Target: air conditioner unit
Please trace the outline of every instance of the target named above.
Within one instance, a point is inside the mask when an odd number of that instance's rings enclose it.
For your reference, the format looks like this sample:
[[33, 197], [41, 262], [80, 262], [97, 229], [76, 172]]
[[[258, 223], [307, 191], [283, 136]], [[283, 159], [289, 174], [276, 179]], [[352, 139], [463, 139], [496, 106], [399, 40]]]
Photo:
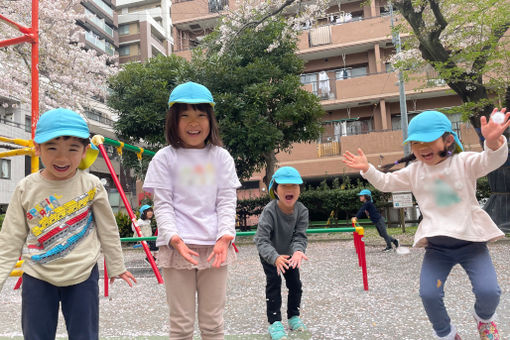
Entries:
[[201, 26], [198, 24], [190, 24], [189, 26], [190, 30], [194, 31], [201, 30]]

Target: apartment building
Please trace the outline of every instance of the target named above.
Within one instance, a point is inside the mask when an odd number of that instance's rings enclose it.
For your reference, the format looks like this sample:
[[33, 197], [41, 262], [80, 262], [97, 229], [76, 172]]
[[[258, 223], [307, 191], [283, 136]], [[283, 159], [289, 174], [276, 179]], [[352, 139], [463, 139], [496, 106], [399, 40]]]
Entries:
[[173, 41], [171, 28], [172, 24], [170, 13], [171, 5], [171, 0], [116, 0], [116, 10], [118, 14], [119, 30], [119, 64], [130, 62], [139, 61], [143, 62], [158, 55], [167, 55], [171, 54]]
[[115, 0], [82, 0], [81, 5], [76, 10], [85, 14], [85, 18], [77, 22], [78, 26], [84, 29], [84, 33], [80, 37], [80, 42], [84, 43], [87, 48], [94, 49], [100, 54], [106, 54], [113, 58], [119, 46], [118, 27], [118, 20], [116, 12], [114, 10], [116, 4]]
[[[324, 132], [317, 142], [294, 145], [292, 152], [277, 155], [279, 166], [293, 166], [298, 169], [307, 183], [318, 183], [326, 178], [355, 173], [343, 165], [340, 155], [346, 150], [354, 151], [360, 146], [374, 165], [390, 163], [403, 156], [399, 86], [399, 77], [388, 62], [396, 50], [392, 40], [390, 11], [386, 0], [375, 0], [368, 2], [357, 0], [341, 0], [333, 3], [325, 16], [307, 24], [303, 27], [299, 37], [297, 54], [305, 61], [305, 69], [301, 77], [303, 87], [319, 96], [322, 106], [326, 112], [322, 120]], [[192, 0], [174, 2], [172, 9], [172, 19], [174, 27], [174, 53], [189, 58], [193, 47], [205, 34], [209, 33], [222, 10], [228, 5], [235, 6], [234, 0]], [[431, 68], [423, 71], [422, 80], [414, 79], [404, 83], [408, 119], [425, 110], [458, 106], [461, 102]], [[472, 149], [479, 150], [477, 137], [470, 127], [460, 121], [460, 117], [450, 117], [468, 150]], [[255, 174], [245, 186], [253, 191], [263, 191], [262, 174]], [[398, 13], [393, 19], [398, 21]]]

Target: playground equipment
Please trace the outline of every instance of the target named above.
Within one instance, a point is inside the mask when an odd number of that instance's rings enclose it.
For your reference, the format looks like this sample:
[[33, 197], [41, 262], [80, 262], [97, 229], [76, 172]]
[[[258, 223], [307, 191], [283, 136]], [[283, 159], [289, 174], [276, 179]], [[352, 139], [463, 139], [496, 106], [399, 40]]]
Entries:
[[[368, 281], [366, 261], [365, 247], [365, 243], [362, 239], [364, 236], [364, 228], [357, 223], [352, 222], [352, 227], [330, 228], [322, 228], [308, 229], [307, 234], [320, 233], [353, 232], [355, 250], [357, 254], [358, 258], [358, 265], [362, 268], [362, 272], [363, 286], [364, 290], [368, 290]], [[125, 238], [121, 238], [121, 242], [137, 242], [142, 240], [147, 241], [152, 241], [156, 240], [156, 237], [127, 237]], [[256, 231], [247, 231], [243, 232], [237, 232], [235, 236], [250, 236], [255, 235]], [[236, 251], [238, 251], [236, 247]]]
[[[97, 148], [98, 146], [100, 152], [103, 157], [110, 172], [113, 180], [117, 188], [123, 202], [137, 234], [140, 238], [143, 236], [137, 222], [137, 219], [129, 203], [122, 187], [114, 169], [108, 156], [105, 148], [103, 144], [105, 140], [103, 136], [96, 135], [92, 138], [92, 142]], [[159, 283], [162, 284], [163, 280], [155, 263], [152, 255], [146, 241], [142, 240], [141, 243], [146, 255]], [[105, 266], [105, 296], [107, 296], [107, 290], [108, 292], [107, 283], [107, 271]], [[138, 148], [142, 150], [144, 149]], [[141, 159], [141, 152], [140, 157]]]

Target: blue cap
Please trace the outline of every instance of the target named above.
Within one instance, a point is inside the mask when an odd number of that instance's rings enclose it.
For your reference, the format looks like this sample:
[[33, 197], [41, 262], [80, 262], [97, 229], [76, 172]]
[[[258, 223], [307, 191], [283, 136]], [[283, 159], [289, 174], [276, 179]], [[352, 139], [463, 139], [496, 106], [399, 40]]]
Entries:
[[88, 139], [90, 134], [86, 121], [77, 113], [71, 110], [62, 108], [56, 108], [48, 111], [42, 114], [39, 119], [36, 128], [34, 140], [36, 143], [41, 144], [58, 137], [65, 136], [71, 136], [84, 139]]
[[140, 214], [143, 214], [144, 211], [148, 209], [151, 209], [151, 206], [149, 205], [145, 205], [141, 206], [139, 210]]
[[215, 104], [211, 92], [204, 86], [200, 84], [193, 82], [186, 82], [175, 87], [171, 93], [169, 99], [169, 108], [175, 103], [184, 103], [191, 104], [208, 103], [212, 106], [216, 105]]
[[404, 144], [410, 141], [427, 142], [431, 142], [441, 137], [444, 133], [448, 132], [452, 134], [457, 145], [457, 151], [463, 151], [463, 147], [457, 135], [453, 130], [450, 120], [442, 113], [437, 111], [424, 111], [412, 119], [408, 128], [408, 137], [404, 142]]
[[269, 185], [269, 193], [271, 198], [275, 199], [274, 188], [274, 183], [281, 184], [302, 184], [303, 181], [298, 171], [294, 168], [289, 166], [285, 166], [278, 169], [274, 174]]
[[371, 191], [367, 189], [365, 189], [361, 190], [357, 195], [359, 196], [368, 195], [366, 196], [371, 196]]

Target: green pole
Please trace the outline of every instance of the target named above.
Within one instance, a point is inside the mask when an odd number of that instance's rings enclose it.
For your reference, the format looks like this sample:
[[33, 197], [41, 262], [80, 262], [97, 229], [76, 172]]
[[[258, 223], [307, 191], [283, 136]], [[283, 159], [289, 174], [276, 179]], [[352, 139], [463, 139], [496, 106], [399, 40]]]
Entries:
[[[102, 143], [116, 147], [124, 146], [122, 148], [139, 154], [142, 149], [139, 147], [124, 143], [123, 144], [119, 141], [104, 137], [104, 142]], [[148, 150], [143, 149], [143, 151], [142, 155], [147, 155], [145, 156], [153, 157], [155, 154], [155, 152]]]
[[[317, 233], [324, 233], [347, 232], [352, 232], [356, 231], [356, 229], [352, 227], [347, 227], [343, 228], [316, 228], [308, 229], [307, 232], [308, 234]], [[155, 241], [157, 237], [152, 236], [154, 237], [141, 237], [143, 238], [131, 237], [121, 238], [120, 240], [123, 242], [136, 242], [144, 240], [147, 241]], [[245, 232], [238, 232], [237, 231], [236, 236], [250, 236], [255, 234], [255, 231], [247, 231]]]

